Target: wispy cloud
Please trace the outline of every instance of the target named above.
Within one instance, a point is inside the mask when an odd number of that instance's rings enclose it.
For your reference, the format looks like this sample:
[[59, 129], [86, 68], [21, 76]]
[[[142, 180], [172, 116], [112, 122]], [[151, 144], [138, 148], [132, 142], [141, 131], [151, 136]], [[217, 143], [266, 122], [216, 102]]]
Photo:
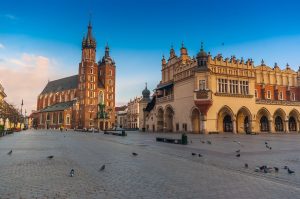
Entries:
[[1, 83], [4, 87], [7, 95], [7, 101], [14, 104], [18, 107], [22, 99], [24, 99], [24, 103], [28, 113], [32, 110], [36, 109], [36, 99], [38, 95], [46, 84], [49, 78], [53, 79], [57, 78], [56, 68], [59, 67], [52, 63], [52, 59], [44, 56], [31, 54], [27, 53], [23, 53], [22, 55], [17, 57], [4, 60], [0, 63], [0, 77]]
[[0, 49], [5, 49], [5, 47], [1, 42], [0, 45]]
[[10, 14], [7, 14], [3, 15], [4, 17], [10, 20], [15, 20], [18, 18], [14, 15]]

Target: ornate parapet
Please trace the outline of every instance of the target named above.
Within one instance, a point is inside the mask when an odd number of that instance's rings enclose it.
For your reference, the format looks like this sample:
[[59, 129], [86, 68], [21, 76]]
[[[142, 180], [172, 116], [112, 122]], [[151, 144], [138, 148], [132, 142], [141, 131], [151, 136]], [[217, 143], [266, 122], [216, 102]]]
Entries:
[[258, 104], [262, 104], [277, 105], [295, 106], [300, 106], [300, 102], [298, 101], [291, 101], [281, 100], [277, 100], [261, 99], [257, 99], [256, 102]]

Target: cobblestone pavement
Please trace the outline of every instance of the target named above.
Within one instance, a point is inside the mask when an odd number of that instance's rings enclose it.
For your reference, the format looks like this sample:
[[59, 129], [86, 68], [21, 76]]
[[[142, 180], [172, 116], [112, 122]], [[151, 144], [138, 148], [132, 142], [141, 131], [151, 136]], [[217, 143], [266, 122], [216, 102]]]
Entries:
[[[99, 133], [60, 132], [47, 130], [41, 131], [29, 130], [23, 132], [10, 135], [0, 138], [0, 198], [152, 198], [210, 198], [214, 199], [223, 198], [252, 198], [256, 199], [279, 198], [300, 198], [300, 134], [282, 134], [238, 135], [226, 134], [218, 135], [187, 135], [192, 142], [187, 146], [155, 142], [155, 136], [174, 137], [180, 138], [180, 134], [162, 134], [129, 132], [127, 137], [121, 137]], [[255, 166], [267, 165], [279, 167], [279, 173], [254, 172]], [[286, 165], [297, 172], [294, 174], [289, 174], [282, 168]], [[73, 178], [68, 176], [72, 167], [76, 171]], [[203, 157], [192, 156], [190, 152], [201, 153]], [[241, 149], [241, 157], [235, 157], [237, 149]], [[106, 165], [105, 171], [98, 171], [102, 164]], [[271, 146], [272, 150], [265, 147], [265, 140]], [[139, 156], [132, 156], [131, 152], [137, 152]], [[46, 158], [50, 155], [55, 155], [52, 160]], [[245, 163], [249, 164], [249, 168], [244, 168]], [[6, 155], [12, 149], [12, 155]], [[212, 143], [207, 145], [208, 139]]]

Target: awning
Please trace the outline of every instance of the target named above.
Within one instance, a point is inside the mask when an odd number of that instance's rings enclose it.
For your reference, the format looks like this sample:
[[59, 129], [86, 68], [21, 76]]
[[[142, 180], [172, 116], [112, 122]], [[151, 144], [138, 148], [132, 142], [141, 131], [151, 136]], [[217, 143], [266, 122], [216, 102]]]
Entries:
[[157, 90], [158, 90], [171, 87], [173, 86], [173, 82], [168, 82], [170, 83], [160, 84], [158, 85], [156, 89]]

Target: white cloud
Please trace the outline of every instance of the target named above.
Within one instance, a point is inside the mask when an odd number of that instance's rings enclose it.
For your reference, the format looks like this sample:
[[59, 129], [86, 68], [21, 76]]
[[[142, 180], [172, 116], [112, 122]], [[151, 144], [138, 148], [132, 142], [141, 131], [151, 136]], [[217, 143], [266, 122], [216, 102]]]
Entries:
[[29, 113], [36, 108], [36, 100], [38, 95], [42, 90], [46, 84], [49, 78], [53, 79], [57, 79], [56, 70], [57, 66], [53, 64], [52, 60], [47, 57], [32, 54], [24, 53], [22, 55], [16, 58], [12, 58], [4, 60], [0, 63], [0, 82], [3, 86], [7, 95], [7, 101], [14, 104], [18, 107], [20, 107], [21, 100], [24, 99], [24, 107], [27, 111]]
[[0, 49], [5, 49], [5, 47], [1, 42], [0, 45]]
[[17, 18], [17, 17], [11, 14], [5, 14], [4, 17], [11, 20], [16, 20]]

